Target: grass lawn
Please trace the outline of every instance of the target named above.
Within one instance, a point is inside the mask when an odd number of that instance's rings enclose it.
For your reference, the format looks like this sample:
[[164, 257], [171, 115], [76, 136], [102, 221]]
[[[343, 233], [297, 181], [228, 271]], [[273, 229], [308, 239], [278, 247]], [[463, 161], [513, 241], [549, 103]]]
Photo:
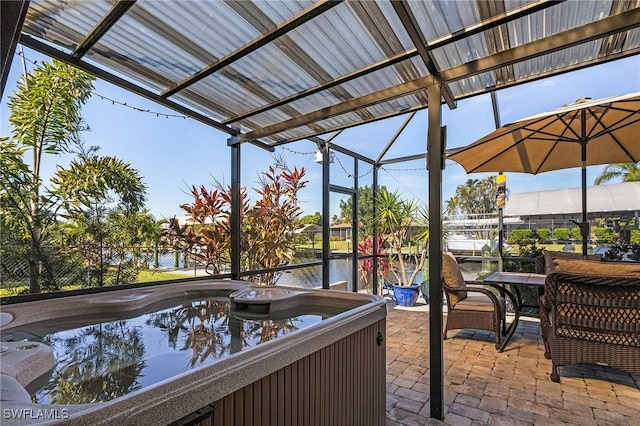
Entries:
[[[351, 252], [353, 247], [353, 241], [330, 241], [329, 245], [331, 250], [340, 251], [344, 251]], [[301, 244], [297, 244], [296, 247], [299, 250], [311, 250], [313, 247], [316, 250], [321, 251], [322, 247], [322, 243], [317, 240], [314, 246], [310, 243]], [[415, 243], [411, 247], [408, 244], [403, 246], [403, 252], [409, 253], [409, 248], [411, 248], [412, 252], [415, 252], [416, 248]]]
[[[544, 250], [551, 251], [561, 251], [565, 244], [538, 244], [537, 247]], [[574, 253], [582, 253], [582, 242], [577, 240], [574, 244]], [[510, 253], [516, 255], [519, 251], [519, 247], [516, 245], [514, 245]], [[593, 244], [591, 247], [595, 247]]]
[[[174, 280], [179, 279], [192, 278], [193, 274], [189, 273], [171, 272], [159, 272], [144, 270], [140, 274], [137, 284], [144, 283]], [[0, 288], [0, 297], [7, 297], [19, 295], [23, 291], [27, 289], [28, 285], [21, 285], [23, 286], [18, 286], [6, 288]], [[83, 287], [79, 284], [74, 285], [61, 286], [63, 291], [77, 290]]]
[[[331, 250], [351, 252], [352, 248], [352, 241], [331, 241], [330, 246]], [[539, 244], [538, 248], [550, 251], [561, 251], [565, 244]], [[310, 243], [297, 245], [297, 249], [302, 250], [310, 250], [313, 248], [321, 252], [322, 246], [321, 242], [316, 242], [315, 246]], [[577, 253], [581, 253], [582, 248], [581, 241], [574, 242], [574, 251]], [[519, 247], [515, 244], [509, 254], [516, 255], [519, 253]], [[403, 247], [403, 251], [409, 252], [409, 245]], [[415, 251], [415, 245], [411, 248]]]
[[[331, 250], [347, 251], [351, 250], [353, 245], [351, 241], [330, 241], [329, 245]], [[316, 241], [315, 246], [310, 243], [302, 244], [297, 244], [295, 248], [302, 250], [309, 250], [314, 249], [320, 251], [322, 248], [322, 244], [320, 241]]]

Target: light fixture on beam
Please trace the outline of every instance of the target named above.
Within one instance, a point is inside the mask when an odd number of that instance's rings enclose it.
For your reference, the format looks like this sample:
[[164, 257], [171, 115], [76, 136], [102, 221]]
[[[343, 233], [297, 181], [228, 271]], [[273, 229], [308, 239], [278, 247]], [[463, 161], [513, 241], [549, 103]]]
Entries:
[[[323, 161], [323, 148], [319, 146], [318, 146], [315, 153], [315, 162], [321, 164]], [[335, 154], [333, 150], [329, 150], [329, 163], [333, 163], [335, 158]]]

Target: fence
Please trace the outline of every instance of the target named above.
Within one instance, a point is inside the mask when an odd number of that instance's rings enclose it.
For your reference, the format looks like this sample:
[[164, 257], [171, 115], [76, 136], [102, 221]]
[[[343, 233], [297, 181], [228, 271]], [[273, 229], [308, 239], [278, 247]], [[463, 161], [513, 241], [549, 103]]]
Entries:
[[[162, 246], [156, 250], [143, 247], [133, 247], [124, 250], [125, 256], [116, 256], [108, 251], [90, 256], [80, 254], [80, 249], [67, 250], [64, 254], [51, 251], [38, 263], [39, 284], [44, 290], [68, 290], [72, 289], [171, 280], [205, 275], [205, 265], [193, 255]], [[26, 253], [28, 249], [22, 246], [3, 246], [0, 257], [0, 288], [3, 296], [13, 296], [29, 291], [31, 276], [30, 268]]]

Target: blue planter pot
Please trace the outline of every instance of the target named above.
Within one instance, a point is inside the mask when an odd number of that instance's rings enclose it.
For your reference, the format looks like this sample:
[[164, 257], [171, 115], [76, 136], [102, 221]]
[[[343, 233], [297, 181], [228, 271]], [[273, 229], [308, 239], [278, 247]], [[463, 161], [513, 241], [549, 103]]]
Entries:
[[420, 284], [415, 283], [411, 286], [402, 286], [395, 284], [392, 285], [395, 298], [397, 303], [402, 306], [413, 306], [417, 300], [419, 296], [420, 292]]
[[427, 304], [429, 303], [429, 281], [427, 280], [425, 281], [424, 281], [420, 284], [420, 288], [421, 294]]

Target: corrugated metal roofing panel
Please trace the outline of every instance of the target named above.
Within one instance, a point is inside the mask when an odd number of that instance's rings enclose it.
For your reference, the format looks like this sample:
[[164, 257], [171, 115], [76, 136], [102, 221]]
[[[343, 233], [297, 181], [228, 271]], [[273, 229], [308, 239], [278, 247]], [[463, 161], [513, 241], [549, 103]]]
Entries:
[[[257, 109], [280, 103], [277, 107], [240, 119], [239, 123], [250, 132], [270, 125], [276, 139], [288, 132], [287, 125], [302, 125], [305, 130], [294, 129], [296, 135], [311, 129], [316, 131], [357, 124], [388, 115], [392, 105], [404, 109], [400, 102], [369, 95], [385, 90], [389, 97], [408, 92], [402, 85], [428, 74], [423, 58], [417, 56], [415, 47], [390, 1], [364, 2], [349, 1], [324, 9], [322, 1], [288, 1], [197, 2], [138, 0], [87, 53], [85, 60], [116, 76], [123, 76], [140, 87], [161, 93], [215, 64], [220, 59], [235, 52], [237, 59], [190, 86], [182, 87], [169, 99], [188, 106], [197, 114], [206, 114], [221, 122], [230, 122]], [[638, 28], [615, 35], [616, 27], [634, 21], [626, 11], [640, 9], [640, 0], [626, 1], [600, 0], [588, 2], [570, 1], [546, 6], [533, 1], [507, 0], [490, 2], [473, 1], [455, 2], [427, 1], [407, 3], [425, 39], [442, 44], [447, 37], [463, 39], [446, 44], [430, 52], [436, 67], [442, 74], [452, 76], [446, 85], [455, 98], [470, 96], [587, 64], [592, 65], [613, 55], [638, 53], [640, 36]], [[78, 45], [112, 7], [113, 1], [70, 2], [53, 0], [33, 0], [23, 30], [45, 40], [66, 52]], [[531, 58], [516, 58], [510, 63], [511, 49], [598, 21], [606, 22], [601, 26], [592, 26], [593, 30], [608, 35], [604, 38]], [[304, 92], [357, 72], [367, 71], [365, 75], [309, 95]], [[268, 32], [291, 20], [298, 21], [268, 44]], [[495, 26], [491, 23], [494, 18], [506, 19], [511, 10], [529, 15]], [[367, 68], [400, 55], [404, 61], [373, 71]], [[410, 109], [423, 105], [427, 99], [423, 92], [411, 95]], [[266, 44], [245, 55], [239, 49], [262, 39]], [[321, 112], [331, 107], [340, 112], [339, 118], [322, 118]], [[313, 119], [328, 120], [316, 126], [306, 119], [293, 119], [314, 112]], [[473, 61], [480, 60], [496, 68], [482, 72]], [[554, 49], [563, 45], [563, 37], [548, 40]], [[300, 20], [312, 9], [319, 12], [306, 22]], [[626, 13], [622, 20], [610, 20], [609, 15]], [[486, 29], [474, 36], [465, 33], [479, 27]], [[381, 107], [372, 107], [369, 102], [381, 102]], [[498, 58], [490, 55], [506, 53]], [[571, 33], [575, 44], [576, 31]]]
[[449, 34], [463, 29], [480, 21], [480, 16], [476, 2], [471, 1], [461, 2], [409, 2], [410, 7], [414, 15], [427, 42], [437, 39]]
[[107, 12], [111, 7], [111, 3], [104, 1], [70, 2], [65, 3], [42, 0], [32, 0], [29, 4], [29, 11], [24, 21], [23, 31], [48, 40], [72, 50], [76, 47]]
[[[433, 53], [441, 69], [445, 69], [485, 57], [491, 54], [538, 40], [597, 20], [610, 15], [611, 1], [575, 2], [569, 2], [561, 3], [551, 8], [539, 11], [500, 26], [501, 34], [508, 34], [508, 39], [496, 40], [490, 36], [490, 30], [465, 38], [461, 40], [434, 50]], [[490, 47], [488, 40], [493, 40]]]
[[473, 93], [478, 93], [490, 87], [495, 87], [497, 83], [495, 72], [486, 72], [484, 73], [477, 74], [467, 78], [462, 79], [449, 83], [449, 87], [454, 95], [460, 97]]
[[[386, 102], [378, 103], [367, 108], [367, 110], [371, 115], [376, 117], [388, 115], [394, 112], [407, 111], [417, 106], [426, 106], [426, 103], [421, 102], [415, 94], [400, 97]], [[425, 102], [426, 102], [426, 94], [424, 97]]]

